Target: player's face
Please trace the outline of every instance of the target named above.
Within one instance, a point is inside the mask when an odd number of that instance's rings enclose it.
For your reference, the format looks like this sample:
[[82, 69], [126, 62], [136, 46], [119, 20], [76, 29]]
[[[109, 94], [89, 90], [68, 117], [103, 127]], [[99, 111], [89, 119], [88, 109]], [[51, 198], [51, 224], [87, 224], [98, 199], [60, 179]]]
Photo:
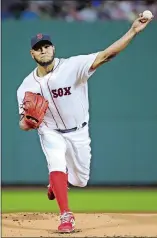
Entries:
[[47, 42], [41, 42], [37, 44], [36, 44], [34, 48], [31, 51], [32, 58], [40, 65], [43, 66], [47, 66], [51, 64], [53, 62], [55, 54], [55, 49], [53, 45], [51, 43]]

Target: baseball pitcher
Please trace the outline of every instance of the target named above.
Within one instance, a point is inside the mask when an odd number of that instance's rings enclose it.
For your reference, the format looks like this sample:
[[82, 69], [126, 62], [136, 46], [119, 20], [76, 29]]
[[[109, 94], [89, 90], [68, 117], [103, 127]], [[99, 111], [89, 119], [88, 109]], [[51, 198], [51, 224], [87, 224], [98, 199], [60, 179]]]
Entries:
[[88, 86], [87, 81], [94, 73], [99, 66], [110, 60], [127, 47], [133, 38], [149, 24], [152, 19], [147, 19], [141, 14], [134, 22], [128, 31], [122, 37], [107, 48], [99, 52], [86, 55], [79, 55], [64, 59], [55, 57], [55, 47], [49, 35], [43, 34], [38, 34], [31, 38], [31, 48], [30, 52], [31, 56], [36, 62], [37, 66], [23, 81], [17, 91], [17, 95], [19, 108], [20, 120], [19, 124], [21, 129], [26, 131], [33, 130], [37, 130], [42, 148], [46, 158], [48, 167], [49, 175], [48, 198], [51, 200], [56, 199], [60, 210], [60, 224], [58, 228], [58, 232], [72, 232], [75, 228], [75, 219], [73, 214], [69, 207], [68, 200], [68, 182], [74, 186], [85, 187], [89, 179], [91, 156], [90, 139], [88, 125], [89, 117]]

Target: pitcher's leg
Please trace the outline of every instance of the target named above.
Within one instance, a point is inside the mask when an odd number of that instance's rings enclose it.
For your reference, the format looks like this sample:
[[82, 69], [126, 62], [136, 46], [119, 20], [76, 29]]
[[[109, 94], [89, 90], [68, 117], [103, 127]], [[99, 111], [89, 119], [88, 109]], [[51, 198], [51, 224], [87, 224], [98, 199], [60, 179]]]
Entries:
[[68, 167], [68, 179], [69, 183], [73, 185], [73, 186], [84, 187], [87, 185], [89, 179], [90, 171], [90, 165], [91, 157], [90, 148], [86, 148], [84, 147], [83, 149], [79, 148], [79, 150], [75, 150], [74, 147], [72, 151], [71, 151], [73, 159], [73, 166]]
[[[71, 139], [68, 135], [68, 139], [66, 136], [67, 143], [67, 147], [66, 158], [68, 170], [68, 179], [69, 183], [75, 186], [81, 187], [85, 187], [87, 184], [89, 179], [90, 171], [91, 154], [91, 150], [90, 143], [91, 141], [89, 137], [88, 131], [87, 129], [76, 135], [71, 137]], [[83, 137], [79, 138], [81, 135]], [[77, 139], [76, 140], [77, 135], [78, 137]]]
[[49, 172], [49, 180], [50, 186], [55, 196], [60, 209], [61, 214], [69, 211], [68, 203], [68, 199], [67, 190], [68, 192], [67, 185], [66, 162], [65, 158], [66, 144], [64, 138], [60, 135], [54, 132], [55, 133], [43, 134], [45, 135], [40, 135], [40, 141], [47, 160]]

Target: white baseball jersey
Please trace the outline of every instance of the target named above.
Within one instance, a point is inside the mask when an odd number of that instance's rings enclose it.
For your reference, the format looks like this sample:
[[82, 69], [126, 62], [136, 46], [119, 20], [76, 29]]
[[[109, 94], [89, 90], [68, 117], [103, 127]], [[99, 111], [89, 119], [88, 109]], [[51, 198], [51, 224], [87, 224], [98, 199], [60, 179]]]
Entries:
[[18, 102], [19, 106], [19, 113], [22, 113], [21, 105], [26, 91], [28, 91], [36, 93], [40, 93], [46, 99], [49, 101], [49, 107], [44, 118], [44, 123], [42, 123], [39, 129], [41, 133], [44, 133], [45, 124], [48, 128], [55, 129], [68, 129], [82, 125], [83, 122], [88, 122], [89, 118], [89, 113], [88, 92], [87, 79], [95, 72], [89, 70], [95, 59], [98, 53], [92, 53], [94, 54], [74, 56], [66, 59], [55, 58], [55, 63], [53, 71], [52, 71], [43, 77], [37, 77], [37, 68], [34, 69], [24, 80], [20, 86], [17, 91]]

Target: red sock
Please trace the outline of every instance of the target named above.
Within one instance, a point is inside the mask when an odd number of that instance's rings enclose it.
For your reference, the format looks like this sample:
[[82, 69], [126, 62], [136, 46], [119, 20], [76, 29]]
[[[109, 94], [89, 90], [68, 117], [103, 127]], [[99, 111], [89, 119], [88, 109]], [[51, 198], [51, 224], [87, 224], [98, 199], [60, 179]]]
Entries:
[[49, 176], [50, 184], [51, 188], [54, 193], [55, 196], [60, 209], [61, 214], [65, 212], [65, 211], [69, 211], [68, 202], [68, 196], [67, 179], [67, 174], [63, 172], [57, 171], [52, 171]]

